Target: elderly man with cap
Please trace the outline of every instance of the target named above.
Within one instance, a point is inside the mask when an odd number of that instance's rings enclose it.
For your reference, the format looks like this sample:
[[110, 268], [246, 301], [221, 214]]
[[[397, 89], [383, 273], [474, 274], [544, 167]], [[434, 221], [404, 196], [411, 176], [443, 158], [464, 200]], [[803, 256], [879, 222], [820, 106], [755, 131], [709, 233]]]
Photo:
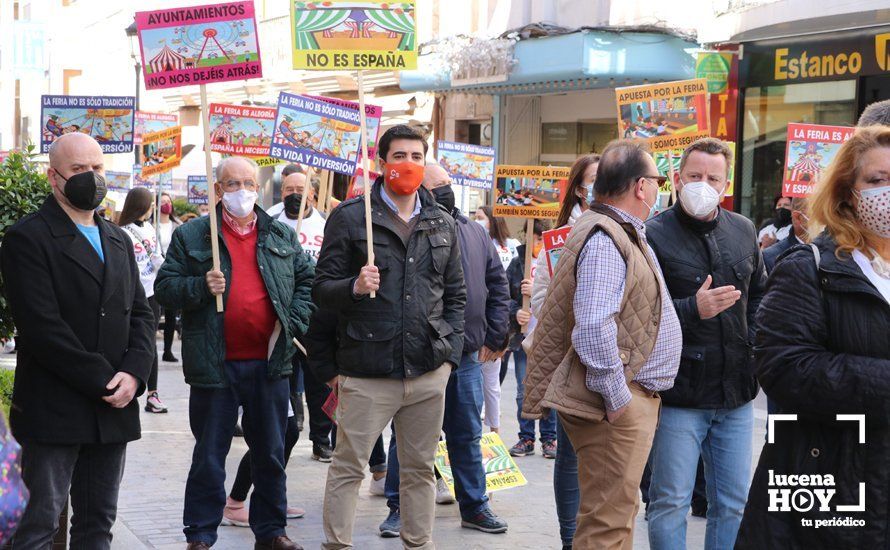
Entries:
[[47, 175], [52, 191], [38, 211], [22, 219], [8, 231], [3, 241], [0, 264], [14, 323], [18, 330], [16, 379], [11, 408], [11, 430], [22, 446], [23, 478], [32, 495], [12, 547], [16, 549], [49, 549], [70, 491], [72, 509], [71, 548], [110, 549], [127, 443], [141, 436], [137, 396], [144, 392], [154, 353], [154, 316], [145, 298], [129, 235], [94, 213], [106, 194], [102, 149], [96, 141], [83, 133], [71, 133], [57, 138], [50, 147]]
[[[284, 439], [288, 419], [289, 397], [288, 377], [292, 374], [293, 337], [304, 334], [313, 308], [310, 295], [314, 272], [311, 261], [303, 254], [294, 232], [257, 207], [257, 167], [253, 161], [240, 157], [228, 157], [218, 164], [215, 191], [222, 199], [216, 207], [221, 268], [213, 270], [209, 218], [201, 218], [177, 228], [155, 283], [155, 296], [163, 306], [183, 310], [183, 367], [187, 384], [191, 385], [189, 417], [196, 443], [185, 492], [184, 528], [189, 550], [207, 549], [215, 543], [225, 504], [225, 462], [237, 421], [239, 406], [243, 407], [242, 427], [251, 453], [251, 467], [254, 486], [249, 518], [258, 550], [289, 550], [302, 548], [286, 537], [286, 501]], [[217, 313], [216, 299], [223, 295], [224, 313]]]

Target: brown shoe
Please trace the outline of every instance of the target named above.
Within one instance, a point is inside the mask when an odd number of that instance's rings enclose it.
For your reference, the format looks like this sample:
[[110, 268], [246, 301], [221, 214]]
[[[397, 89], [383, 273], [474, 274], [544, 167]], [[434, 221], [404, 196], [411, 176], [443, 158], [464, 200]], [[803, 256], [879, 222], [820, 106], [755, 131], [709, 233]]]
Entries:
[[211, 547], [205, 542], [189, 542], [187, 546], [187, 550], [210, 550]]
[[303, 550], [303, 547], [292, 541], [286, 536], [279, 536], [272, 539], [264, 540], [255, 542], [254, 550]]

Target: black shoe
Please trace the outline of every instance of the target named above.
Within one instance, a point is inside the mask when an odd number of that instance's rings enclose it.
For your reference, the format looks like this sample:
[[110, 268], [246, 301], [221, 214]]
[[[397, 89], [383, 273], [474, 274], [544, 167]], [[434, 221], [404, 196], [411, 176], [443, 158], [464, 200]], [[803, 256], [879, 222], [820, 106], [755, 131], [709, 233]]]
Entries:
[[401, 521], [399, 509], [392, 509], [385, 521], [380, 524], [379, 529], [381, 538], [395, 538], [400, 536]]
[[317, 444], [313, 442], [313, 450], [312, 459], [321, 462], [326, 463], [330, 463], [332, 460], [332, 451], [330, 447]]
[[237, 423], [234, 432], [234, 437], [244, 437], [244, 433], [240, 423]]
[[508, 527], [507, 523], [492, 512], [489, 508], [485, 508], [471, 518], [462, 518], [461, 527], [476, 529], [483, 532], [497, 534], [506, 532]]
[[173, 363], [178, 362], [178, 359], [173, 355], [171, 351], [165, 351], [162, 357], [162, 361], [167, 362], [171, 362]]
[[708, 508], [706, 503], [704, 506], [698, 505], [700, 506], [692, 505], [691, 508], [691, 514], [693, 517], [706, 518], [707, 516], [707, 510]]

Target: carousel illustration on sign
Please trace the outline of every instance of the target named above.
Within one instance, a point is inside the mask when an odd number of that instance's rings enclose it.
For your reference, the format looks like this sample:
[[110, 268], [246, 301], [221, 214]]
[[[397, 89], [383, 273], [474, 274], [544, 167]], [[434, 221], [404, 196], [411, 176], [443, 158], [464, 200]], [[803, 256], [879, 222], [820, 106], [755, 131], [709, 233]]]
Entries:
[[416, 49], [415, 6], [413, 1], [394, 2], [374, 1], [335, 0], [324, 2], [311, 2], [291, 0], [294, 41], [293, 61], [295, 69], [353, 70], [358, 69], [415, 69], [417, 63]]

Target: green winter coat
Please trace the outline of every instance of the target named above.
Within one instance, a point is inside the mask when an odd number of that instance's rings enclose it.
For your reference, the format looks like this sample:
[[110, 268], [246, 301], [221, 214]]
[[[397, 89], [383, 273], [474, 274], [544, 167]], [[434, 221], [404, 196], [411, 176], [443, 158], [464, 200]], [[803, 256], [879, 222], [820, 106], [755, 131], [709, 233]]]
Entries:
[[[163, 264], [155, 280], [155, 299], [164, 308], [182, 310], [182, 351], [185, 380], [190, 386], [211, 388], [226, 387], [228, 382], [223, 370], [225, 355], [224, 314], [216, 312], [216, 301], [207, 288], [205, 274], [212, 269], [212, 259], [208, 216], [188, 222], [175, 229]], [[312, 311], [311, 291], [315, 268], [300, 246], [295, 232], [288, 226], [272, 219], [262, 209], [255, 207], [257, 218], [257, 258], [263, 279], [281, 328], [267, 366], [269, 378], [285, 377], [292, 373], [291, 359], [296, 349], [292, 341], [294, 337], [305, 334]], [[232, 264], [222, 233], [221, 206], [217, 206], [221, 269], [227, 281], [231, 281]], [[227, 302], [230, 290], [227, 284], [223, 302]]]

